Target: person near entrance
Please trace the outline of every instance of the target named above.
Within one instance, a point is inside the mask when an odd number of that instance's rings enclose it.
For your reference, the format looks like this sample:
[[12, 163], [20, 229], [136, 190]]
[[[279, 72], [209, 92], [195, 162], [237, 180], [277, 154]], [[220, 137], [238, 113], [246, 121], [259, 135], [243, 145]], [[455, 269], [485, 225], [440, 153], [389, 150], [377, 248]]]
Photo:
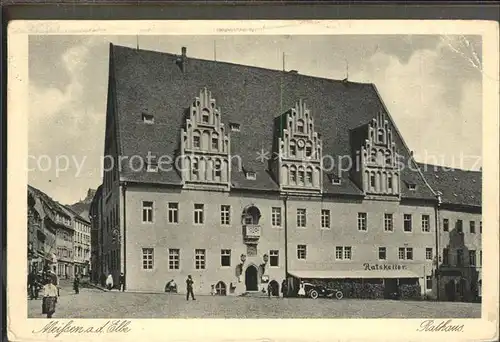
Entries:
[[192, 300], [195, 300], [193, 290], [193, 286], [194, 282], [191, 276], [192, 275], [188, 275], [188, 279], [187, 277], [186, 282], [187, 291], [186, 300], [189, 300], [189, 297], [191, 294]]
[[124, 292], [125, 288], [125, 276], [123, 272], [122, 272], [119, 277], [119, 283], [120, 291], [123, 292]]
[[78, 274], [75, 277], [73, 284], [73, 288], [75, 292], [75, 294], [79, 294], [80, 278]]
[[287, 295], [287, 284], [286, 279], [284, 279], [281, 285], [281, 290], [283, 298], [285, 298]]
[[301, 280], [299, 287], [298, 293], [299, 297], [305, 297], [306, 293], [305, 292], [304, 282], [302, 281]]

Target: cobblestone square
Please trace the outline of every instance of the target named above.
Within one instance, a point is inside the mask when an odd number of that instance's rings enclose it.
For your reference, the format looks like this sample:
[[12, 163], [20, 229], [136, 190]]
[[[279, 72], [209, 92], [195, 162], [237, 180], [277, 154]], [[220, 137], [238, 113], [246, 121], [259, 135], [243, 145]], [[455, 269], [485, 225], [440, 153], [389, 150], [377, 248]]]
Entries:
[[[82, 289], [80, 294], [76, 295], [69, 289], [62, 288], [54, 318], [133, 318], [137, 319], [146, 318], [451, 318], [479, 318], [481, 314], [481, 305], [472, 303], [444, 302], [422, 302], [383, 300], [361, 300], [349, 299], [337, 300], [331, 299], [267, 298], [220, 296], [197, 296], [195, 301], [186, 301], [184, 295], [174, 294], [121, 293], [117, 291], [106, 292], [96, 289]], [[41, 311], [41, 300], [28, 300], [28, 318], [43, 318]]]

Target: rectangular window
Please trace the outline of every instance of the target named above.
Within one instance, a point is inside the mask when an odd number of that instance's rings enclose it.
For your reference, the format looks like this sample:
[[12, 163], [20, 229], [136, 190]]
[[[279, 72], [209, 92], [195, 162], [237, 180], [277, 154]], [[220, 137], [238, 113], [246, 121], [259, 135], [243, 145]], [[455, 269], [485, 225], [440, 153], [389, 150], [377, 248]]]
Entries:
[[469, 250], [469, 265], [472, 266], [476, 266], [476, 251], [474, 250]]
[[426, 288], [427, 290], [431, 290], [433, 287], [432, 276], [426, 276]]
[[206, 269], [205, 268], [205, 249], [195, 249], [195, 269], [200, 270]]
[[358, 213], [358, 230], [362, 231], [366, 231], [367, 229], [367, 214], [365, 213]]
[[142, 119], [144, 123], [149, 124], [153, 124], [154, 122], [154, 116], [152, 115], [143, 113], [142, 115]]
[[193, 147], [196, 148], [200, 148], [200, 137], [198, 136], [194, 136], [193, 139]]
[[307, 249], [306, 245], [297, 245], [297, 259], [305, 260], [307, 256]]
[[373, 191], [375, 188], [376, 183], [375, 174], [372, 173], [370, 177], [370, 186]]
[[278, 267], [279, 265], [279, 251], [277, 250], [270, 250], [270, 257], [269, 259], [271, 268], [272, 267]]
[[214, 150], [218, 150], [218, 139], [216, 138], [212, 138], [212, 149]]
[[401, 247], [400, 246], [398, 255], [400, 260], [413, 260], [413, 248], [403, 247]]
[[290, 154], [291, 156], [295, 156], [296, 154], [296, 146], [294, 145], [290, 145]]
[[202, 204], [194, 204], [194, 223], [197, 224], [203, 224], [204, 220], [204, 205]]
[[389, 213], [385, 213], [384, 216], [384, 230], [387, 231], [393, 231], [393, 214]]
[[379, 261], [380, 260], [386, 260], [386, 247], [379, 247], [378, 254]]
[[197, 160], [195, 158], [192, 162], [192, 178], [193, 180], [197, 180], [199, 175], [199, 165]]
[[154, 253], [154, 249], [152, 248], [142, 248], [142, 268], [145, 270], [149, 270], [153, 269]]
[[145, 222], [153, 222], [153, 202], [149, 201], [143, 201], [142, 204], [143, 208], [142, 209], [143, 216], [142, 214], [142, 221]]
[[324, 229], [329, 229], [330, 227], [330, 210], [324, 209], [322, 209], [321, 212], [321, 227]]
[[422, 227], [422, 231], [425, 232], [430, 232], [430, 219], [429, 215], [422, 215], [421, 219]]
[[412, 230], [412, 215], [410, 214], [404, 214], [404, 231], [407, 232], [411, 232]]
[[304, 171], [298, 171], [299, 180], [299, 184], [302, 184], [303, 186], [304, 182]]
[[443, 219], [443, 230], [444, 232], [448, 232], [449, 230], [449, 219], [445, 219], [447, 218]]
[[281, 227], [281, 208], [277, 207], [273, 207], [272, 210], [272, 217], [271, 215], [272, 221], [272, 226], [275, 227]]
[[178, 270], [180, 267], [180, 250], [178, 249], [169, 249], [169, 269], [174, 270]]
[[351, 259], [352, 255], [352, 249], [353, 248], [344, 246], [344, 259], [349, 260]]
[[336, 259], [338, 260], [342, 260], [343, 258], [343, 247], [339, 246], [337, 246], [336, 249]]
[[446, 248], [444, 248], [443, 251], [443, 257], [442, 264], [445, 265], [449, 265], [449, 250]]
[[463, 264], [463, 251], [462, 249], [458, 249], [457, 252], [457, 263], [456, 261], [457, 266], [462, 266]]
[[168, 203], [168, 222], [171, 223], [178, 223], [178, 203], [170, 202], [172, 203]]
[[432, 260], [433, 258], [433, 249], [431, 248], [426, 248], [426, 260]]
[[296, 172], [293, 170], [291, 170], [290, 173], [290, 183], [292, 184], [296, 184]]
[[297, 209], [297, 227], [305, 228], [306, 226], [306, 209]]
[[390, 175], [388, 175], [387, 180], [387, 189], [390, 191], [392, 191], [393, 187], [392, 189], [392, 176]]
[[221, 205], [221, 213], [220, 211], [221, 219], [221, 224], [224, 225], [229, 225], [230, 223], [230, 206], [228, 205]]
[[482, 234], [482, 221], [480, 221], [480, 226], [479, 233]]
[[457, 220], [456, 224], [456, 228], [458, 233], [463, 233], [463, 221], [461, 220]]
[[475, 221], [470, 221], [470, 232], [471, 234], [475, 234], [476, 233], [475, 226]]
[[306, 181], [308, 185], [311, 185], [312, 183], [312, 173], [311, 171], [307, 171], [306, 174]]
[[221, 252], [221, 266], [224, 267], [230, 267], [231, 265], [231, 250], [229, 249], [222, 249]]

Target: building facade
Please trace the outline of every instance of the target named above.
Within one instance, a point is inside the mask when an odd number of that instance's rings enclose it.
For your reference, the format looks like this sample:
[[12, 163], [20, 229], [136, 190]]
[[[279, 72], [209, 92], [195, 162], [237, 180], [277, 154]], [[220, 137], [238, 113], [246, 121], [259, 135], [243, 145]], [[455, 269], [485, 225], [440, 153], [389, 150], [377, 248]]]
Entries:
[[32, 253], [28, 252], [28, 259], [30, 262], [30, 271], [42, 271], [47, 268], [52, 270], [56, 275], [59, 271], [63, 274], [59, 261], [66, 266], [71, 263], [69, 259], [63, 259], [65, 254], [61, 250], [61, 248], [68, 248], [68, 241], [64, 239], [64, 233], [71, 237], [72, 229], [71, 222], [67, 213], [62, 206], [40, 190], [28, 185], [28, 251], [31, 247]]
[[208, 293], [213, 289], [219, 294], [232, 294], [280, 288], [283, 279], [293, 288], [297, 280], [322, 279], [381, 283], [388, 295], [403, 285], [417, 286], [421, 295], [438, 297], [438, 236], [440, 195], [427, 181], [373, 85], [318, 78], [287, 72], [188, 58], [186, 48], [178, 55], [111, 46], [104, 154], [107, 160], [101, 193], [93, 199], [102, 206], [97, 245], [102, 257], [99, 261], [103, 273], [112, 274], [116, 283], [121, 272], [125, 274], [126, 288], [131, 291], [162, 291], [170, 279], [181, 285], [189, 274], [195, 279], [195, 292]]
[[101, 253], [100, 249], [101, 243], [101, 237], [102, 231], [101, 227], [102, 207], [102, 198], [101, 194], [102, 190], [102, 186], [99, 186], [96, 191], [92, 200], [89, 210], [89, 215], [91, 223], [91, 278], [92, 282], [97, 283], [100, 281], [100, 277], [103, 272], [101, 269], [100, 257]]
[[73, 270], [72, 275], [88, 276], [90, 269], [91, 247], [91, 229], [90, 222], [70, 208], [66, 206], [65, 208], [68, 210], [71, 215], [73, 226]]

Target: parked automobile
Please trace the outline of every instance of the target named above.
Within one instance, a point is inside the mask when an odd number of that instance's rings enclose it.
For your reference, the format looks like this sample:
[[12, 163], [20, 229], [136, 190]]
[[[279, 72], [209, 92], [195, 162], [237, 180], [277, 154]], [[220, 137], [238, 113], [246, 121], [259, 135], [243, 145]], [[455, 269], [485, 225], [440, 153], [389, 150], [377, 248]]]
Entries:
[[342, 291], [335, 289], [328, 288], [324, 286], [320, 285], [317, 285], [309, 283], [304, 283], [304, 287], [306, 295], [307, 296], [313, 299], [315, 299], [319, 297], [332, 298], [334, 297], [339, 300], [343, 298], [343, 294]]

